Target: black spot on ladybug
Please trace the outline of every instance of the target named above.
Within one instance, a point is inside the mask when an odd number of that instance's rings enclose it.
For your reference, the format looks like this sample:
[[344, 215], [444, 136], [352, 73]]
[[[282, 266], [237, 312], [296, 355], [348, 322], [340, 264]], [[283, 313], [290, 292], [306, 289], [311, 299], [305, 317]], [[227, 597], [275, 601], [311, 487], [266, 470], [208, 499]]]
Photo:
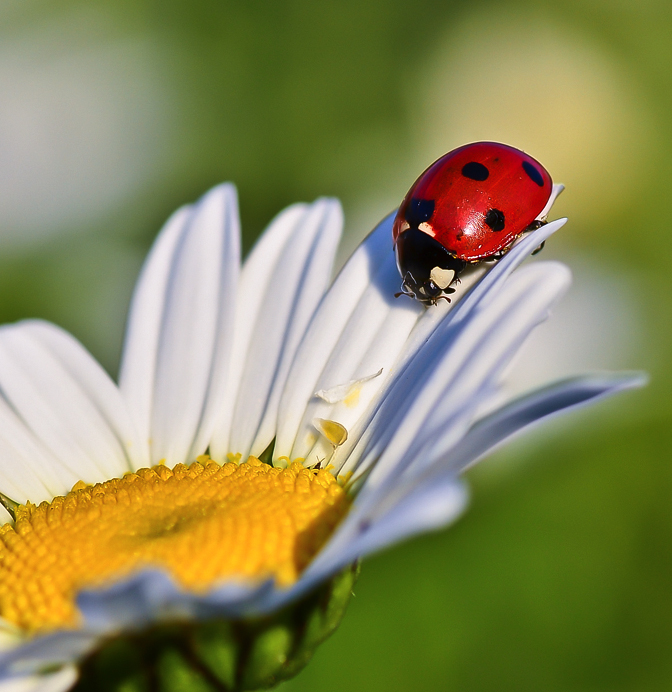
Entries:
[[487, 179], [489, 175], [489, 171], [486, 166], [478, 162], [468, 162], [462, 169], [462, 175], [473, 180], [479, 181], [483, 181]]
[[532, 164], [527, 161], [523, 161], [522, 164], [524, 170], [531, 180], [539, 186], [543, 188], [544, 182], [543, 177], [538, 169]]
[[503, 230], [505, 226], [505, 217], [504, 213], [500, 210], [494, 208], [489, 210], [486, 214], [485, 219], [485, 223], [491, 228], [493, 232], [498, 232]]
[[421, 223], [428, 222], [434, 214], [435, 204], [434, 200], [427, 200], [416, 198], [412, 198], [409, 203], [405, 215], [405, 219], [411, 227], [417, 228]]

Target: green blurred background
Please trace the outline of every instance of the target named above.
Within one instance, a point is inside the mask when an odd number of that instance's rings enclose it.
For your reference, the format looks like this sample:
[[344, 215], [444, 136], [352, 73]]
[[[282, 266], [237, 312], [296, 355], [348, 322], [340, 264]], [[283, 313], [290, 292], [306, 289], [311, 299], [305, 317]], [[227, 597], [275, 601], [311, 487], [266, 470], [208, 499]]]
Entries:
[[395, 207], [419, 172], [442, 153], [469, 140], [495, 138], [528, 150], [568, 187], [552, 215], [568, 215], [571, 221], [541, 256], [568, 262], [575, 274], [575, 286], [550, 323], [533, 338], [508, 379], [511, 392], [563, 374], [598, 368], [648, 370], [650, 387], [557, 422], [510, 446], [469, 474], [474, 496], [470, 510], [455, 527], [396, 548], [366, 562], [347, 619], [306, 670], [282, 689], [293, 690], [672, 690], [672, 476], [670, 402], [671, 215], [668, 209], [672, 179], [672, 7], [668, 0], [513, 0], [498, 3], [481, 0], [343, 0], [339, 2], [174, 0], [4, 0], [0, 6], [0, 321], [40, 316], [69, 328], [115, 374], [129, 296], [143, 257], [166, 216], [223, 179], [238, 183], [246, 247], [285, 204], [326, 194], [342, 198], [346, 213], [346, 248], [352, 248], [383, 214]]

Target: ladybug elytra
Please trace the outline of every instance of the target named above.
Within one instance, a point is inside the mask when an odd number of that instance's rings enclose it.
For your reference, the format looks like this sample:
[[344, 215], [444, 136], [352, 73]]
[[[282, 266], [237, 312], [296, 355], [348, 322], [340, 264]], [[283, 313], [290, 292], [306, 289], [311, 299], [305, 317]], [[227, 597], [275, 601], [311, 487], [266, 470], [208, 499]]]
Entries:
[[417, 179], [402, 202], [393, 224], [393, 238], [397, 262], [402, 279], [402, 293], [413, 297], [427, 305], [432, 305], [456, 290], [452, 287], [459, 279], [460, 273], [469, 265], [500, 258], [523, 232], [536, 229], [544, 223], [539, 217], [551, 198], [553, 191], [552, 179], [544, 167], [532, 157], [513, 147], [496, 142], [477, 142], [460, 147], [439, 158]]

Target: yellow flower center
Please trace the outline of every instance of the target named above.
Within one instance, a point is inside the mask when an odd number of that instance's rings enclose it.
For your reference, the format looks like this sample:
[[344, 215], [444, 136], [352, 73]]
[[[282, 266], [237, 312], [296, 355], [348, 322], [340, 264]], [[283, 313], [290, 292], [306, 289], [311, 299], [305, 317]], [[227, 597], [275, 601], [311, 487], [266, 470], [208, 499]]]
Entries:
[[15, 523], [0, 527], [0, 615], [28, 631], [42, 631], [75, 626], [80, 622], [75, 600], [78, 590], [105, 585], [138, 569], [150, 566], [166, 569], [180, 586], [199, 594], [228, 579], [258, 580], [273, 577], [280, 586], [292, 584], [324, 543], [347, 510], [349, 502], [345, 492], [329, 472], [309, 470], [296, 461], [286, 469], [273, 468], [252, 457], [242, 464], [230, 462], [220, 465], [204, 456], [189, 466], [147, 468], [91, 487], [79, 482], [68, 495], [37, 505], [18, 506]]

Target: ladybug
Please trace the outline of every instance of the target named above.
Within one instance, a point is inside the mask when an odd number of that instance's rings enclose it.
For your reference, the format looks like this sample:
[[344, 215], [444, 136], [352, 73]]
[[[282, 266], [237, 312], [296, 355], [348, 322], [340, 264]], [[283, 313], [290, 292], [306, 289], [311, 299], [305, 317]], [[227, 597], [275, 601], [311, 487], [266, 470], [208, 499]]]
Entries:
[[402, 280], [401, 294], [410, 295], [426, 305], [431, 305], [455, 291], [453, 287], [465, 267], [484, 261], [493, 261], [503, 256], [522, 233], [538, 228], [546, 222], [538, 220], [550, 199], [553, 191], [552, 179], [544, 167], [532, 157], [514, 147], [494, 142], [477, 142], [462, 146], [444, 155], [423, 172], [410, 189], [399, 208], [393, 224], [393, 238], [397, 263]]

